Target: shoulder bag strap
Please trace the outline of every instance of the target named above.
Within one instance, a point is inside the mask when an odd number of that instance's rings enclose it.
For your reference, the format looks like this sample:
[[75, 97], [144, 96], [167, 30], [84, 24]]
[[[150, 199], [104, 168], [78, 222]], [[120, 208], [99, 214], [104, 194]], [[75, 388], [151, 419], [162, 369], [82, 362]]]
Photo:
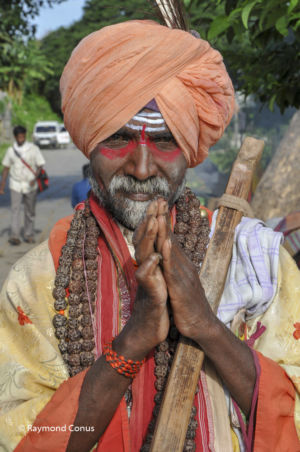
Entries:
[[22, 162], [35, 176], [36, 178], [36, 173], [28, 163], [21, 157], [20, 153], [16, 150], [14, 146], [13, 145], [13, 149], [16, 155]]

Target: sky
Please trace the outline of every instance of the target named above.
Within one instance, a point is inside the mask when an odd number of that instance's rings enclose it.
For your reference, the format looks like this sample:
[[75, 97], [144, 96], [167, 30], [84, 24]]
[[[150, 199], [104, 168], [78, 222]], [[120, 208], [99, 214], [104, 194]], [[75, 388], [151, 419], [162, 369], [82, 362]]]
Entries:
[[51, 8], [47, 7], [42, 8], [39, 15], [34, 19], [33, 23], [37, 25], [37, 29], [36, 36], [39, 40], [41, 38], [50, 31], [52, 31], [62, 26], [69, 26], [74, 22], [80, 19], [82, 15], [82, 8], [86, 0], [68, 0], [60, 4], [55, 6]]

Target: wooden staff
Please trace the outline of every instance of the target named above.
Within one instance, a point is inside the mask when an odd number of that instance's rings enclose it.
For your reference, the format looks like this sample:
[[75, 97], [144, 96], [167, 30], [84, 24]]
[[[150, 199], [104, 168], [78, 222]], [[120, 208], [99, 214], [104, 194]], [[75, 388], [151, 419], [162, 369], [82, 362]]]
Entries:
[[[204, 354], [194, 342], [185, 337], [180, 337], [169, 376], [157, 422], [151, 447], [151, 452], [182, 452], [185, 440], [199, 377], [204, 358]], [[200, 277], [207, 299], [215, 314], [218, 308], [225, 282], [229, 264], [231, 259], [235, 228], [239, 223], [243, 214], [239, 211], [232, 208], [221, 206], [218, 213], [214, 234], [210, 241], [200, 273]], [[247, 136], [244, 141], [232, 169], [225, 193], [229, 195], [233, 195], [245, 201], [248, 196], [254, 171], [263, 151], [264, 142]]]

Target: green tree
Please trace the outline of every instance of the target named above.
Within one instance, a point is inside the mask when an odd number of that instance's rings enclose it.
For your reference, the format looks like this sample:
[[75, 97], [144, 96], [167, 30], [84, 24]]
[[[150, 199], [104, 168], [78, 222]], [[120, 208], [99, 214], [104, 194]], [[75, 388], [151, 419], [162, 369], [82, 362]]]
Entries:
[[289, 106], [300, 107], [300, 0], [204, 0], [184, 0], [191, 19], [191, 25], [205, 38], [221, 51], [229, 68], [237, 89], [248, 95], [253, 93], [262, 103], [268, 103], [271, 110], [276, 102], [282, 111]]
[[37, 80], [44, 80], [46, 76], [51, 74], [51, 65], [47, 60], [40, 50], [40, 45], [34, 38], [35, 26], [31, 24], [31, 20], [39, 13], [41, 7], [46, 5], [51, 6], [66, 0], [0, 0], [0, 89], [8, 92], [21, 98], [23, 92], [28, 91], [37, 90]]
[[0, 68], [0, 88], [8, 92], [8, 94], [16, 98], [20, 101], [24, 92], [37, 91], [37, 81], [45, 80], [48, 75], [52, 75], [51, 65], [44, 54], [40, 50], [40, 43], [35, 40], [30, 40], [25, 43], [20, 38], [8, 39], [5, 43], [0, 43], [1, 55], [2, 64]]

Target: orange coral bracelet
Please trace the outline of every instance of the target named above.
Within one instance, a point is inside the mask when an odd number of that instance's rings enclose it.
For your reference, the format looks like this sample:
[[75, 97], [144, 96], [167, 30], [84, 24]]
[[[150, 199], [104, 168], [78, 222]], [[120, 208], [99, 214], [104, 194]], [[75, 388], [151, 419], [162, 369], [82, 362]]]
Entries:
[[130, 359], [126, 359], [124, 356], [116, 354], [118, 353], [112, 349], [112, 341], [111, 341], [103, 346], [103, 354], [107, 362], [120, 374], [129, 378], [135, 378], [143, 364], [145, 363], [145, 358], [141, 361], [134, 361]]

